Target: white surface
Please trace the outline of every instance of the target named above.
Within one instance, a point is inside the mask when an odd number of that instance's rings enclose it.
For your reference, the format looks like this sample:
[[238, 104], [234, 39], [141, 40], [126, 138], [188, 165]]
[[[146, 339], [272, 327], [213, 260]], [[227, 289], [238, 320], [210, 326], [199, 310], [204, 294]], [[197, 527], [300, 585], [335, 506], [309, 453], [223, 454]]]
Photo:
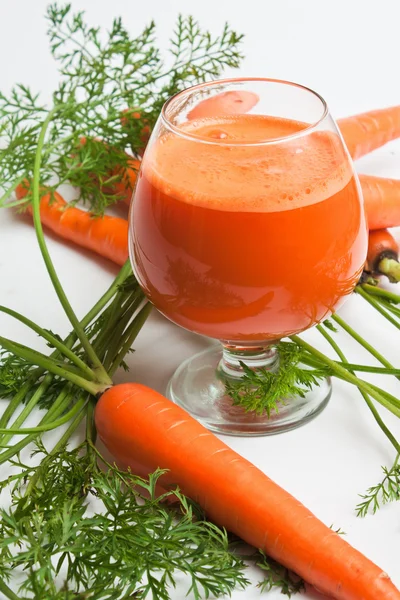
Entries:
[[[218, 31], [226, 18], [235, 29], [246, 34], [244, 49], [247, 58], [237, 74], [287, 78], [313, 87], [325, 97], [335, 117], [400, 103], [400, 85], [398, 76], [400, 3], [396, 0], [368, 1], [268, 0], [224, 1], [150, 0], [141, 3], [123, 0], [107, 3], [96, 0], [74, 0], [75, 9], [86, 9], [90, 23], [107, 26], [114, 16], [121, 15], [128, 26], [137, 31], [153, 17], [157, 22], [160, 40], [166, 42], [178, 12], [191, 13], [205, 26]], [[359, 394], [348, 386], [335, 382], [333, 398], [323, 414], [305, 427], [276, 437], [248, 439], [226, 437], [225, 441], [301, 500], [328, 525], [333, 524], [347, 532], [346, 539], [389, 572], [400, 588], [399, 548], [400, 538], [399, 505], [390, 505], [363, 520], [355, 518], [354, 508], [358, 501], [358, 494], [381, 479], [380, 464], [392, 465], [394, 452], [376, 425]], [[0, 214], [0, 302], [24, 313], [35, 321], [63, 335], [69, 328], [44, 269], [30, 222], [3, 210]], [[18, 80], [48, 93], [55, 83], [56, 73], [48, 51], [43, 17], [47, 0], [0, 1], [0, 89], [6, 90]], [[131, 377], [163, 392], [168, 379], [182, 360], [204, 346], [204, 340], [172, 325], [154, 313], [135, 345], [137, 352], [129, 358]], [[114, 266], [49, 237], [49, 248], [69, 298], [79, 315], [83, 315], [101, 294], [117, 272]], [[340, 312], [346, 318], [397, 365], [400, 334], [365, 306], [360, 298], [353, 297]], [[358, 172], [400, 177], [400, 145], [398, 141], [360, 161], [357, 165]], [[38, 345], [37, 336], [0, 314], [0, 332], [27, 344]], [[343, 346], [355, 361], [369, 360], [354, 344], [342, 337]], [[233, 600], [259, 598], [259, 590], [254, 586], [244, 592], [233, 592]], [[388, 424], [399, 437], [399, 422], [385, 414]], [[390, 390], [399, 395], [400, 384], [391, 382]], [[173, 600], [183, 597], [183, 589], [171, 593]], [[129, 376], [119, 372], [116, 381], [127, 380]], [[278, 592], [270, 592], [268, 598], [283, 598]], [[304, 598], [318, 598], [309, 589]], [[309, 336], [324, 348], [315, 333]]]

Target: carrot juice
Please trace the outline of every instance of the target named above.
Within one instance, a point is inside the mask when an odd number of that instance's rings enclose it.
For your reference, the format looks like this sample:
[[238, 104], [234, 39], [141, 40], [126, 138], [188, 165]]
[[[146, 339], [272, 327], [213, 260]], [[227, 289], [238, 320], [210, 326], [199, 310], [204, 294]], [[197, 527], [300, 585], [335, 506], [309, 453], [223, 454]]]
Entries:
[[367, 233], [362, 203], [357, 182], [339, 136], [335, 132], [313, 130], [309, 133], [304, 123], [280, 118], [254, 115], [239, 115], [227, 117], [196, 120], [179, 126], [179, 132], [165, 131], [147, 150], [137, 186], [132, 210], [133, 228], [131, 254], [139, 282], [154, 305], [168, 318], [187, 329], [211, 337], [234, 342], [273, 340], [306, 329], [329, 316], [352, 290], [361, 274], [366, 255]]

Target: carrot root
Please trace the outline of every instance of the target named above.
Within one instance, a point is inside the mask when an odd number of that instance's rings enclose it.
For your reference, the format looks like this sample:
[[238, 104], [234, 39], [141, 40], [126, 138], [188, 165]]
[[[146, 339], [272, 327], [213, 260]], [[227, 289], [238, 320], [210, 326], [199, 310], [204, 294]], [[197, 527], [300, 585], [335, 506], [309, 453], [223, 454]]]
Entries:
[[369, 229], [372, 230], [383, 229], [400, 225], [400, 180], [366, 175], [360, 175], [359, 178], [363, 194]]
[[326, 595], [337, 600], [400, 600], [400, 593], [384, 572], [313, 515], [310, 511], [253, 465], [231, 449], [178, 406], [145, 386], [136, 384], [122, 384], [104, 392], [95, 409], [95, 421], [99, 437], [118, 461], [128, 465], [138, 461], [154, 471], [158, 467], [169, 469], [160, 482], [165, 487], [178, 487], [202, 507], [210, 519], [234, 533], [250, 544], [265, 551], [270, 556], [298, 574]]
[[400, 137], [400, 105], [371, 111], [365, 113], [338, 120], [338, 125], [341, 131], [351, 156], [354, 160], [359, 158], [395, 139]]
[[[108, 216], [96, 217], [89, 213], [78, 208], [69, 206], [59, 193], [55, 192], [43, 195], [40, 201], [40, 213], [42, 224], [62, 238], [71, 241], [84, 248], [91, 250], [121, 266], [128, 260], [128, 221], [117, 217]], [[27, 186], [20, 185], [15, 192], [18, 199], [25, 197], [28, 192]], [[28, 209], [31, 213], [30, 206]]]

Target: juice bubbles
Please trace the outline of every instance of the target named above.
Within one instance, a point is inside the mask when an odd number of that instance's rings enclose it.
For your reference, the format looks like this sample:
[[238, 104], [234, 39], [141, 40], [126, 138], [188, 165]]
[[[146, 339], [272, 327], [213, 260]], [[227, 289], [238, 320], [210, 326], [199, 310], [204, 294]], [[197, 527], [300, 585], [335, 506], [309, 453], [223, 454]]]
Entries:
[[[366, 255], [367, 233], [363, 209], [357, 182], [339, 137], [334, 132], [314, 130], [308, 134], [304, 123], [279, 118], [253, 115], [239, 115], [230, 117], [197, 120], [180, 126], [181, 135], [170, 132], [163, 133], [147, 151], [137, 187], [132, 211], [133, 227], [131, 254], [139, 281], [149, 298], [162, 313], [174, 322], [192, 331], [226, 341], [241, 342], [268, 341], [301, 331], [328, 317], [352, 290], [361, 274]], [[274, 144], [274, 138], [287, 138]]]

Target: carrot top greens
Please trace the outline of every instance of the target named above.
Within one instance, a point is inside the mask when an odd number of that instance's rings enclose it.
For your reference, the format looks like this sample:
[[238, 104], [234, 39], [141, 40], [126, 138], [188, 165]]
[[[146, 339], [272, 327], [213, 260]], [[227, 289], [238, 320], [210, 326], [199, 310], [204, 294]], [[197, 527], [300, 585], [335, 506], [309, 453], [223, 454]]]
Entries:
[[[109, 32], [86, 24], [83, 12], [73, 13], [70, 4], [63, 6], [53, 4], [47, 9], [48, 33], [51, 53], [57, 64], [59, 75], [59, 83], [50, 103], [23, 84], [19, 84], [7, 95], [0, 93], [0, 131], [5, 144], [0, 151], [1, 186], [4, 192], [0, 205], [4, 204], [21, 181], [32, 177], [36, 143], [43, 120], [53, 105], [59, 107], [50, 125], [42, 158], [41, 184], [49, 186], [67, 182], [79, 188], [79, 199], [88, 204], [93, 212], [102, 213], [106, 207], [119, 199], [119, 195], [104, 192], [104, 185], [125, 176], [121, 167], [127, 164], [126, 150], [130, 148], [135, 154], [142, 146], [141, 132], [145, 126], [153, 126], [165, 101], [182, 88], [220, 75], [225, 67], [237, 67], [242, 57], [240, 46], [243, 37], [225, 25], [219, 35], [215, 36], [201, 28], [192, 17], [179, 16], [166, 53], [157, 48], [155, 23], [151, 22], [137, 37], [133, 37], [124, 26], [120, 18], [114, 19]], [[124, 110], [139, 108], [141, 113], [132, 119], [121, 119]], [[96, 139], [101, 138], [106, 144], [98, 144]], [[118, 174], [112, 173], [118, 167]]]
[[[59, 66], [60, 82], [49, 107], [24, 85], [16, 86], [9, 96], [0, 93], [0, 130], [3, 141], [0, 153], [0, 184], [3, 191], [0, 206], [19, 205], [11, 198], [15, 187], [27, 177], [32, 183], [32, 202], [35, 228], [44, 263], [73, 331], [64, 339], [5, 306], [0, 311], [24, 323], [47, 341], [49, 354], [40, 353], [4, 337], [0, 338], [0, 397], [10, 399], [0, 418], [0, 464], [11, 464], [13, 475], [0, 483], [0, 490], [11, 506], [0, 511], [0, 593], [12, 600], [24, 598], [59, 599], [170, 598], [169, 590], [182, 572], [187, 578], [187, 587], [197, 599], [228, 594], [236, 587], [246, 587], [244, 555], [240, 554], [237, 540], [232, 546], [226, 532], [206, 521], [200, 510], [177, 491], [156, 498], [155, 487], [160, 472], [145, 481], [110, 464], [97, 450], [93, 414], [95, 397], [109, 387], [117, 368], [126, 366], [124, 360], [146, 320], [150, 309], [127, 263], [107, 291], [83, 319], [77, 317], [64, 292], [46, 246], [40, 220], [39, 205], [41, 187], [68, 182], [80, 189], [80, 198], [100, 213], [119, 197], [104, 192], [103, 186], [115, 166], [125, 164], [128, 144], [134, 153], [140, 149], [142, 126], [153, 124], [165, 99], [180, 88], [221, 74], [224, 67], [239, 65], [241, 37], [226, 26], [218, 38], [201, 30], [192, 18], [179, 18], [171, 43], [169, 63], [164, 62], [155, 43], [154, 23], [133, 39], [117, 18], [107, 34], [86, 24], [82, 13], [72, 14], [70, 6], [52, 5], [47, 12], [51, 50]], [[400, 445], [384, 423], [375, 402], [400, 417], [400, 400], [356, 375], [357, 371], [400, 377], [400, 372], [338, 316], [332, 319], [384, 366], [349, 365], [333, 335], [335, 327], [329, 322], [317, 328], [339, 357], [334, 361], [296, 335], [279, 345], [281, 368], [276, 374], [248, 371], [242, 382], [228, 390], [234, 401], [248, 410], [266, 412], [278, 409], [279, 396], [298, 391], [326, 375], [335, 376], [356, 386], [399, 456]], [[260, 585], [263, 591], [276, 587], [288, 596], [300, 589], [302, 583], [277, 564], [259, 553], [245, 558], [260, 565], [264, 578]], [[363, 283], [356, 291], [400, 328], [400, 297]], [[382, 501], [399, 499], [398, 458], [382, 484], [369, 491], [358, 510], [361, 515]], [[120, 114], [126, 108], [139, 108], [140, 116], [126, 124]], [[49, 449], [43, 434], [52, 429], [60, 433], [57, 443]], [[26, 428], [25, 421], [36, 413], [38, 424]], [[37, 445], [32, 460], [27, 459], [30, 444]], [[107, 142], [99, 151], [96, 136]]]

